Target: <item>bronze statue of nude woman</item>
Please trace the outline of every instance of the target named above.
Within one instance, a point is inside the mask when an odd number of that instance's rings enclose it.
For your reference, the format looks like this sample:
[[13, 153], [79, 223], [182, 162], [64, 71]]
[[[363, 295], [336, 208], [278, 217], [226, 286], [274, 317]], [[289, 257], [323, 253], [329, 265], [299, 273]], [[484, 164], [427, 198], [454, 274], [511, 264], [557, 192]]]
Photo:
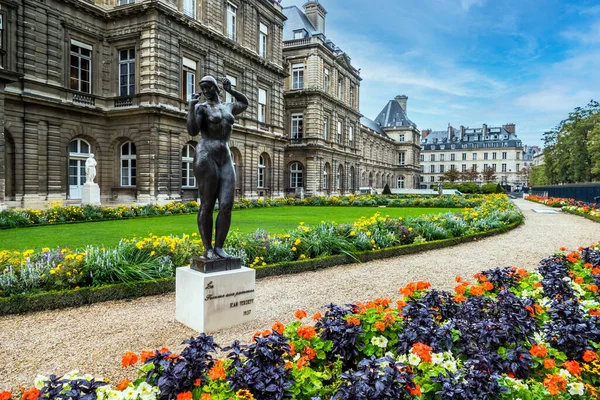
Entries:
[[[193, 94], [189, 104], [187, 119], [187, 130], [192, 137], [201, 132], [201, 139], [196, 147], [196, 153], [194, 161], [194, 172], [199, 190], [201, 205], [198, 217], [198, 225], [204, 248], [204, 256], [210, 260], [232, 258], [222, 249], [230, 228], [232, 211], [235, 193], [236, 177], [231, 153], [228, 145], [234, 123], [234, 116], [240, 114], [248, 108], [248, 100], [245, 95], [233, 89], [230, 81], [225, 77], [222, 82], [223, 89], [234, 98], [236, 102], [221, 104], [219, 97], [220, 91], [216, 80], [211, 76], [206, 76], [199, 81], [201, 92], [206, 99], [205, 103], [199, 104], [200, 93]], [[213, 249], [212, 241], [213, 215], [215, 203], [219, 200], [219, 211], [216, 222], [215, 244]]]

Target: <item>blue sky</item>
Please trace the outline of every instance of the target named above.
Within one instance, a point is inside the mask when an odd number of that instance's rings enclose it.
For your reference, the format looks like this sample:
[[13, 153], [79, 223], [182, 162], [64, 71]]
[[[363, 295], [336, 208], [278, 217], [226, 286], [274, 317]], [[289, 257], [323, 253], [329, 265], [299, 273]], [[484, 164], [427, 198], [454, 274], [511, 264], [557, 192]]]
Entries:
[[[350, 56], [355, 67], [361, 69], [361, 112], [373, 120], [389, 100], [400, 94], [408, 95], [408, 116], [422, 129], [445, 130], [449, 122], [454, 126], [497, 126], [511, 122], [516, 124], [517, 134], [525, 144], [540, 145], [543, 132], [553, 128], [577, 106], [584, 106], [593, 98], [600, 101], [600, 0], [369, 0], [319, 0], [328, 12], [326, 19], [326, 36]], [[302, 7], [306, 0], [283, 0], [281, 5]]]

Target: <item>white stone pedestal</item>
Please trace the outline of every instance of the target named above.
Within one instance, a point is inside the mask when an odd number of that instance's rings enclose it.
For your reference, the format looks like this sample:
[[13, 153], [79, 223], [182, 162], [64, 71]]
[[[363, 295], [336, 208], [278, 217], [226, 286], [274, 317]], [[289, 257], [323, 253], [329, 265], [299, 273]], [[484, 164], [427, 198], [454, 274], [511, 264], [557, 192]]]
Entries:
[[82, 198], [82, 204], [100, 205], [100, 192], [99, 185], [95, 183], [88, 183], [86, 182], [83, 187]]
[[255, 319], [254, 307], [255, 275], [255, 270], [243, 267], [239, 269], [212, 273], [203, 273], [193, 270], [189, 267], [181, 267], [176, 269], [176, 319], [185, 325], [199, 332], [213, 332], [240, 324]]

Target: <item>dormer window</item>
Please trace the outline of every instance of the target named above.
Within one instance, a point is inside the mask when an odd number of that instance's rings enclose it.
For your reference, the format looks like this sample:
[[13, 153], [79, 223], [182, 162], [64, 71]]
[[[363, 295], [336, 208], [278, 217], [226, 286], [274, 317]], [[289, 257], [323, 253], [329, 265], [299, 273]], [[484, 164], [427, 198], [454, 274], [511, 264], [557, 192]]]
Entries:
[[294, 33], [294, 40], [304, 39], [302, 38], [304, 38], [306, 34], [306, 30], [302, 29], [300, 30], [295, 30]]

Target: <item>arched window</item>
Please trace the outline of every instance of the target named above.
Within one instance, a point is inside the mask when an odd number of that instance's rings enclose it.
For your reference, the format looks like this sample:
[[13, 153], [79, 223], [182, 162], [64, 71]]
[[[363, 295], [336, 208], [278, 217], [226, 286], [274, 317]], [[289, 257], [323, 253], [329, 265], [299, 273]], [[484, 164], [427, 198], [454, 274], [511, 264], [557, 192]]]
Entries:
[[85, 163], [91, 152], [91, 147], [89, 143], [82, 139], [74, 139], [69, 144], [69, 199], [82, 199], [82, 194], [83, 186], [85, 182]]
[[259, 156], [258, 164], [258, 168], [257, 175], [258, 173], [257, 182], [257, 187], [260, 188], [264, 188], [265, 186], [266, 168], [266, 164], [265, 157], [262, 155]]
[[194, 145], [188, 144], [183, 147], [182, 152], [182, 158], [181, 163], [182, 169], [181, 173], [182, 181], [182, 188], [196, 188], [196, 181], [193, 170], [193, 163], [195, 150]]
[[330, 167], [328, 163], [326, 163], [324, 169], [323, 168], [322, 185], [322, 189], [327, 189], [328, 187], [328, 181], [329, 171]]
[[348, 179], [350, 190], [353, 191], [355, 190], [355, 179], [354, 168], [352, 165], [350, 168]]
[[405, 187], [405, 180], [404, 176], [398, 176], [397, 181], [397, 188], [401, 189]]
[[303, 168], [302, 164], [298, 162], [295, 162], [290, 165], [290, 187], [292, 188], [303, 187]]
[[344, 189], [343, 186], [342, 178], [343, 174], [343, 166], [341, 165], [339, 165], [336, 176], [336, 188], [341, 191], [342, 190]]
[[136, 186], [136, 145], [132, 142], [125, 142], [121, 147], [120, 155], [121, 175], [121, 186]]

